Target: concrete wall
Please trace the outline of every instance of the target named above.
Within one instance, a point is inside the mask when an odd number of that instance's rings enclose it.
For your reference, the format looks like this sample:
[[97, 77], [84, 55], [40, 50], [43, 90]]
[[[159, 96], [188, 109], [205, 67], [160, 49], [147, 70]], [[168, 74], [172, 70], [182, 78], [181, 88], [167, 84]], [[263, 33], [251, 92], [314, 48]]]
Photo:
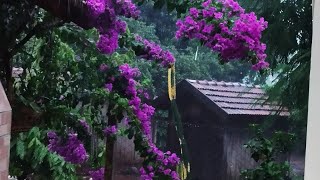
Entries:
[[0, 82], [0, 180], [7, 180], [8, 178], [9, 157], [10, 151], [10, 139], [11, 119], [12, 115], [11, 110], [11, 108], [7, 98], [4, 90]]

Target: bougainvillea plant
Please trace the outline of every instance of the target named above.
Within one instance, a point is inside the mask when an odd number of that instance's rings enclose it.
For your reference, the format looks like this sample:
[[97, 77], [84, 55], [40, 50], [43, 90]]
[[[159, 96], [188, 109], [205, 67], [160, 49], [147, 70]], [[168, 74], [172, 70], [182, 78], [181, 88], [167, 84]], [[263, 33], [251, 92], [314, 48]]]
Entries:
[[119, 18], [119, 16], [124, 16], [128, 18], [137, 18], [140, 12], [135, 5], [131, 1], [127, 0], [123, 1], [124, 0], [118, 0], [114, 1], [110, 0], [87, 0], [86, 3], [90, 9], [88, 16], [89, 16], [94, 27], [99, 30], [100, 37], [96, 47], [103, 53], [106, 54], [112, 54], [118, 47], [118, 43], [119, 35], [125, 32], [126, 28], [126, 23]]
[[64, 157], [65, 161], [69, 162], [73, 164], [81, 164], [85, 162], [88, 158], [87, 152], [82, 143], [78, 138], [76, 133], [69, 133], [68, 136], [67, 141], [64, 143], [62, 142], [55, 132], [50, 131], [48, 134], [49, 142], [49, 147], [48, 145], [49, 150], [53, 151], [57, 153], [61, 156]]
[[190, 8], [189, 13], [183, 20], [178, 20], [176, 24], [178, 28], [176, 35], [177, 39], [183, 38], [200, 40], [203, 45], [220, 54], [222, 60], [226, 62], [233, 60], [241, 60], [246, 59], [253, 64], [252, 69], [258, 70], [267, 68], [269, 64], [265, 61], [266, 57], [265, 51], [266, 45], [261, 42], [262, 31], [267, 27], [267, 23], [263, 18], [257, 19], [255, 13], [245, 13], [244, 9], [236, 1], [230, 0], [215, 0], [217, 1], [207, 0], [198, 7], [194, 7]]
[[[267, 27], [267, 22], [262, 18], [258, 20], [254, 13], [245, 13], [244, 9], [236, 2], [232, 0], [219, 0], [215, 1], [207, 0], [190, 8], [188, 12], [183, 19], [177, 22], [178, 29], [176, 33], [176, 38], [179, 39], [183, 38], [200, 40], [201, 44], [211, 49], [219, 54], [223, 62], [227, 62], [231, 60], [246, 60], [250, 62], [254, 70], [260, 70], [268, 67], [265, 51], [266, 47], [260, 40], [262, 31]], [[139, 84], [139, 69], [131, 67], [127, 64], [123, 64], [116, 66], [101, 64], [97, 70], [105, 77], [103, 86], [108, 94], [109, 111], [108, 115], [118, 121], [114, 124], [110, 124], [103, 128], [103, 134], [109, 137], [112, 136], [116, 138], [118, 131], [117, 123], [125, 121], [127, 125], [124, 132], [130, 139], [134, 137], [135, 148], [144, 159], [143, 167], [140, 168], [141, 178], [145, 180], [156, 179], [171, 179], [178, 180], [179, 178], [176, 168], [179, 162], [179, 158], [176, 154], [169, 152], [163, 152], [156, 147], [152, 142], [151, 135], [151, 119], [154, 113], [155, 108], [143, 102], [143, 98], [147, 98], [146, 94]], [[116, 51], [119, 46], [119, 39], [122, 34], [126, 33], [126, 23], [120, 19], [121, 15], [128, 18], [138, 18], [139, 10], [131, 0], [87, 0], [85, 2], [89, 8], [88, 16], [89, 16], [93, 25], [99, 32], [99, 39], [96, 46], [101, 53], [106, 55], [110, 55]], [[48, 133], [49, 143], [49, 149], [64, 157], [66, 161], [77, 164], [80, 164], [86, 161], [88, 157], [83, 145], [77, 137], [77, 133], [68, 132], [68, 136], [64, 141], [53, 132]], [[175, 61], [174, 57], [168, 50], [163, 50], [160, 46], [137, 35], [132, 40], [129, 47], [134, 50], [136, 55], [144, 59], [155, 62], [166, 68], [172, 66]], [[103, 168], [89, 172], [93, 179], [102, 179], [105, 173]], [[85, 119], [79, 122], [84, 129], [89, 129], [89, 125], [86, 124]]]
[[[112, 91], [106, 85], [106, 91], [110, 92], [111, 96], [115, 95], [119, 98], [126, 99], [123, 102], [122, 106], [117, 106], [117, 111], [122, 113], [120, 114], [127, 114], [118, 119], [120, 120], [124, 120], [128, 126], [126, 127], [125, 132], [128, 136], [130, 138], [134, 137], [135, 148], [145, 160], [144, 165], [140, 170], [142, 180], [143, 179], [152, 179], [156, 177], [171, 179], [179, 179], [175, 167], [179, 164], [179, 159], [176, 154], [169, 152], [165, 153], [161, 151], [152, 143], [151, 134], [151, 118], [155, 110], [152, 106], [142, 102], [146, 95], [144, 91], [139, 84], [137, 80], [140, 74], [139, 69], [130, 67], [128, 64], [124, 64], [117, 67], [108, 69], [107, 71], [103, 71], [106, 76], [106, 84], [112, 84]], [[113, 126], [109, 126], [104, 130], [106, 134], [115, 134], [117, 131], [117, 127]]]

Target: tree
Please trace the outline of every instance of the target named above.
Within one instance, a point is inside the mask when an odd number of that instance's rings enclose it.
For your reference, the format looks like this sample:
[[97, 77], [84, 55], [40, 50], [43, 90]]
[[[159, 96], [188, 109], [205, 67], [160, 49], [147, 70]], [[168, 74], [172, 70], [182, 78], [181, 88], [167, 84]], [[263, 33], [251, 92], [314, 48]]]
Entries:
[[[252, 10], [265, 17], [269, 24], [269, 28], [265, 32], [264, 39], [267, 45], [267, 52], [271, 66], [271, 70], [269, 74], [275, 77], [273, 84], [267, 88], [269, 96], [268, 101], [278, 102], [280, 106], [288, 107], [290, 111], [290, 132], [296, 135], [295, 145], [294, 149], [302, 154], [305, 152], [306, 129], [308, 109], [308, 104], [309, 78], [311, 54], [312, 28], [312, 13], [311, 1], [306, 0], [298, 1], [284, 0], [286, 1], [272, 1], [267, 3], [260, 1], [249, 2], [241, 1], [246, 8]], [[246, 175], [251, 173], [251, 177], [260, 173], [260, 175], [267, 172], [262, 166], [258, 166], [256, 169], [247, 171]], [[285, 172], [290, 172], [287, 164], [285, 169]], [[273, 121], [267, 121], [265, 128]], [[280, 166], [274, 164], [268, 168]], [[277, 178], [284, 178], [283, 174]], [[275, 148], [271, 144], [269, 148]], [[268, 177], [265, 173], [263, 177]], [[283, 147], [287, 146], [283, 143]]]
[[272, 71], [269, 73], [276, 76], [273, 86], [268, 88], [269, 89], [270, 101], [275, 101], [284, 106], [289, 107], [291, 114], [292, 129], [298, 136], [298, 144], [304, 144], [296, 146], [301, 148], [302, 153], [305, 149], [306, 127], [308, 110], [309, 78], [311, 55], [312, 29], [312, 11], [311, 0], [296, 1], [292, 0], [279, 1], [275, 0], [267, 3], [260, 1], [255, 1], [249, 4], [245, 1], [241, 1], [246, 9], [253, 10], [266, 19], [269, 23], [269, 27], [266, 31], [263, 38], [267, 45], [267, 52]]
[[292, 134], [279, 131], [274, 133], [271, 138], [268, 139], [264, 137], [264, 133], [262, 129], [257, 125], [251, 125], [250, 128], [254, 134], [254, 138], [249, 141], [245, 146], [245, 148], [249, 149], [251, 153], [251, 157], [259, 164], [257, 168], [248, 170], [243, 170], [241, 173], [241, 178], [247, 180], [287, 180], [292, 179], [290, 172], [290, 166], [288, 162], [278, 162], [280, 156], [288, 152], [292, 147], [295, 136]]

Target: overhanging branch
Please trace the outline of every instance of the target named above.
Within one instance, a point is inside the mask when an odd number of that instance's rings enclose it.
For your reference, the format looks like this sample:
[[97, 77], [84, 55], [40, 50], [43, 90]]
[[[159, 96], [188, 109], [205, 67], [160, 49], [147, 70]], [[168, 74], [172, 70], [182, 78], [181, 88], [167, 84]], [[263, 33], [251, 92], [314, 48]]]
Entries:
[[54, 16], [62, 19], [67, 22], [72, 22], [85, 29], [89, 29], [94, 27], [93, 26], [88, 16], [88, 9], [86, 5], [83, 1], [84, 0], [29, 0], [32, 1], [37, 5], [50, 13]]
[[35, 26], [20, 42], [13, 47], [9, 54], [10, 54], [10, 58], [15, 55], [17, 51], [23, 47], [33, 36], [39, 33], [43, 32], [52, 28], [55, 27], [59, 26], [64, 24], [64, 21], [60, 20], [56, 20], [50, 23], [42, 23]]

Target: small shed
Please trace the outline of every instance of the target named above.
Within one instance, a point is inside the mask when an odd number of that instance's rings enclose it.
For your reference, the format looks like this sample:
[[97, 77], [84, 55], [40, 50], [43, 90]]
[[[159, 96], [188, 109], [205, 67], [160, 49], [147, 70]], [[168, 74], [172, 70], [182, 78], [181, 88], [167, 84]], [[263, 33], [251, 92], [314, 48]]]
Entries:
[[[243, 146], [250, 138], [249, 129], [249, 124], [259, 124], [264, 121], [267, 116], [274, 115], [275, 121], [270, 129], [287, 130], [288, 110], [284, 108], [280, 109], [280, 107], [274, 104], [264, 102], [267, 97], [265, 91], [259, 86], [252, 86], [240, 83], [209, 81], [190, 80], [186, 79], [177, 84], [177, 103], [183, 125], [185, 138], [187, 142], [191, 167], [191, 176], [193, 180], [239, 180], [240, 170], [253, 167], [255, 163], [250, 156], [250, 153]], [[179, 145], [173, 124], [170, 120], [170, 112], [169, 115], [169, 122], [167, 136], [167, 149], [179, 153]], [[170, 103], [166, 95], [158, 98], [155, 103], [156, 107], [162, 109], [169, 109]]]

